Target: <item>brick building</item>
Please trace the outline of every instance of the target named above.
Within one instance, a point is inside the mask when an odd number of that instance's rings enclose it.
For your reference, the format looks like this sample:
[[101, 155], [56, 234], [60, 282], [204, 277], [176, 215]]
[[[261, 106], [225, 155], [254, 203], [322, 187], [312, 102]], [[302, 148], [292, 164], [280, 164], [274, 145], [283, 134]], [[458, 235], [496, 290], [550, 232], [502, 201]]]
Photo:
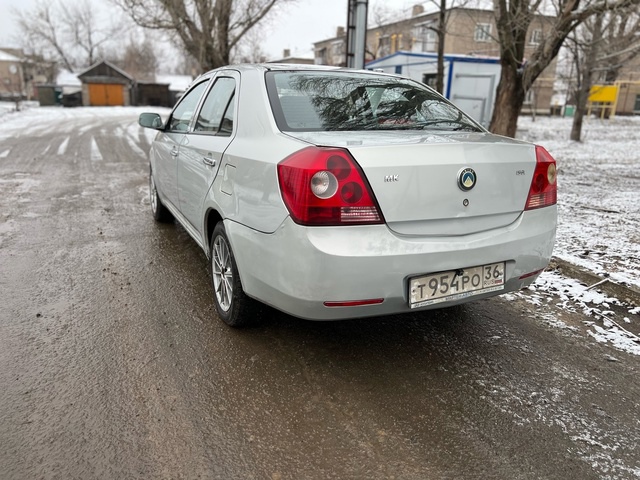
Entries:
[[[371, 28], [367, 30], [365, 63], [402, 51], [414, 53], [429, 53], [437, 51], [437, 35], [432, 29], [437, 26], [438, 12], [426, 13], [421, 5], [415, 5], [412, 10], [412, 17]], [[472, 55], [486, 57], [499, 57], [499, 46], [494, 11], [487, 10], [457, 7], [448, 10], [446, 15], [445, 54]], [[555, 75], [556, 64], [555, 60], [542, 74], [528, 93], [523, 112], [527, 113], [534, 106], [538, 113], [549, 113]], [[346, 35], [344, 27], [338, 27], [336, 36], [314, 43], [315, 63], [329, 65], [344, 66], [346, 61]], [[552, 27], [553, 17], [536, 15], [531, 23], [527, 38], [525, 57], [532, 52]]]
[[17, 100], [21, 99], [25, 96], [24, 73], [23, 74], [22, 60], [18, 57], [4, 50], [0, 50], [0, 100]]

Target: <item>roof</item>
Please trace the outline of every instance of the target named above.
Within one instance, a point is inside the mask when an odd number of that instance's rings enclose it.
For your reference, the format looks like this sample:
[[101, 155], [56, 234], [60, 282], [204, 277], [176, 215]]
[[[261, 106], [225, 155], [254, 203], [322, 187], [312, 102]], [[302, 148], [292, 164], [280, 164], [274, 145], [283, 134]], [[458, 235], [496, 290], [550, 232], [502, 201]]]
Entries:
[[19, 62], [22, 60], [21, 59], [2, 50], [0, 50], [0, 61], [9, 62]]
[[93, 70], [97, 69], [99, 66], [104, 65], [112, 69], [120, 75], [133, 83], [135, 80], [131, 76], [110, 62], [106, 60], [102, 60], [95, 63], [91, 66], [85, 70], [76, 75], [80, 78], [84, 76], [91, 76], [87, 75]]
[[67, 70], [62, 69], [56, 77], [56, 84], [62, 86], [81, 86], [81, 82], [76, 74]]
[[155, 76], [156, 83], [169, 85], [169, 90], [174, 91], [182, 91], [186, 90], [188, 86], [192, 83], [193, 79], [190, 75], [169, 75], [164, 74], [160, 75]]
[[298, 57], [294, 57], [290, 56], [279, 59], [266, 62], [267, 63], [293, 64], [314, 64], [315, 62], [314, 58]]
[[[421, 59], [437, 60], [437, 53], [425, 52], [415, 52], [399, 51], [387, 56], [376, 59], [366, 63], [365, 68], [373, 68], [382, 63], [386, 63], [397, 56], [398, 64], [404, 65], [409, 64], [408, 59], [414, 59], [418, 61]], [[498, 64], [500, 61], [499, 57], [481, 56], [454, 54], [444, 54], [444, 61], [450, 61], [468, 63], [483, 63]], [[411, 62], [411, 64], [415, 64], [415, 62]]]

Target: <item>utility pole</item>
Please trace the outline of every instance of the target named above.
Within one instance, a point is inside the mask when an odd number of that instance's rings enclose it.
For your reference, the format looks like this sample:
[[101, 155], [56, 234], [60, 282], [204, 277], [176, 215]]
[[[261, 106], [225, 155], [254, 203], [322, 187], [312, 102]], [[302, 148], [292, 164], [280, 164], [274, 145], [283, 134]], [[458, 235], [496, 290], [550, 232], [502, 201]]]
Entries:
[[367, 22], [368, 0], [348, 0], [347, 31], [347, 42], [346, 63], [347, 67], [360, 69], [364, 69], [365, 49], [366, 44]]

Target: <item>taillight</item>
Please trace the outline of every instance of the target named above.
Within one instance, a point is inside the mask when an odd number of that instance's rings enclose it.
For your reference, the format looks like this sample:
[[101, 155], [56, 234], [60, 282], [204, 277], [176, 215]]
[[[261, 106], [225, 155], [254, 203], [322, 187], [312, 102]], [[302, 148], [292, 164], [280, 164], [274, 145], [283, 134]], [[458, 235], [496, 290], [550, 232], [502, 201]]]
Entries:
[[308, 147], [293, 154], [278, 164], [279, 184], [284, 202], [294, 221], [299, 224], [311, 226], [360, 225], [380, 224], [385, 222], [369, 186], [359, 166], [346, 150], [337, 148], [326, 148]]
[[544, 207], [556, 204], [557, 200], [557, 181], [556, 162], [550, 154], [541, 146], [536, 146], [536, 165], [527, 200], [524, 210], [530, 210]]

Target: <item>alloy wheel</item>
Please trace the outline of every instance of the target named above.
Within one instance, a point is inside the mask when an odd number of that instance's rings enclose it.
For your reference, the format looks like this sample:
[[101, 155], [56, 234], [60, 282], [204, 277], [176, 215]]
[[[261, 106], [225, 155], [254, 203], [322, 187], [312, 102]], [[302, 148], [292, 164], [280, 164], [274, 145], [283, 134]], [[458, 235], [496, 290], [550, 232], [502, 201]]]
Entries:
[[215, 293], [217, 301], [222, 310], [226, 312], [230, 309], [232, 301], [233, 289], [233, 279], [232, 262], [229, 247], [224, 237], [219, 235], [214, 239], [212, 261], [212, 271]]
[[152, 175], [150, 175], [150, 181], [149, 179], [150, 185], [149, 184], [150, 196], [150, 202], [152, 210], [154, 214], [157, 212], [158, 205], [157, 201], [158, 203], [157, 193], [154, 180]]

